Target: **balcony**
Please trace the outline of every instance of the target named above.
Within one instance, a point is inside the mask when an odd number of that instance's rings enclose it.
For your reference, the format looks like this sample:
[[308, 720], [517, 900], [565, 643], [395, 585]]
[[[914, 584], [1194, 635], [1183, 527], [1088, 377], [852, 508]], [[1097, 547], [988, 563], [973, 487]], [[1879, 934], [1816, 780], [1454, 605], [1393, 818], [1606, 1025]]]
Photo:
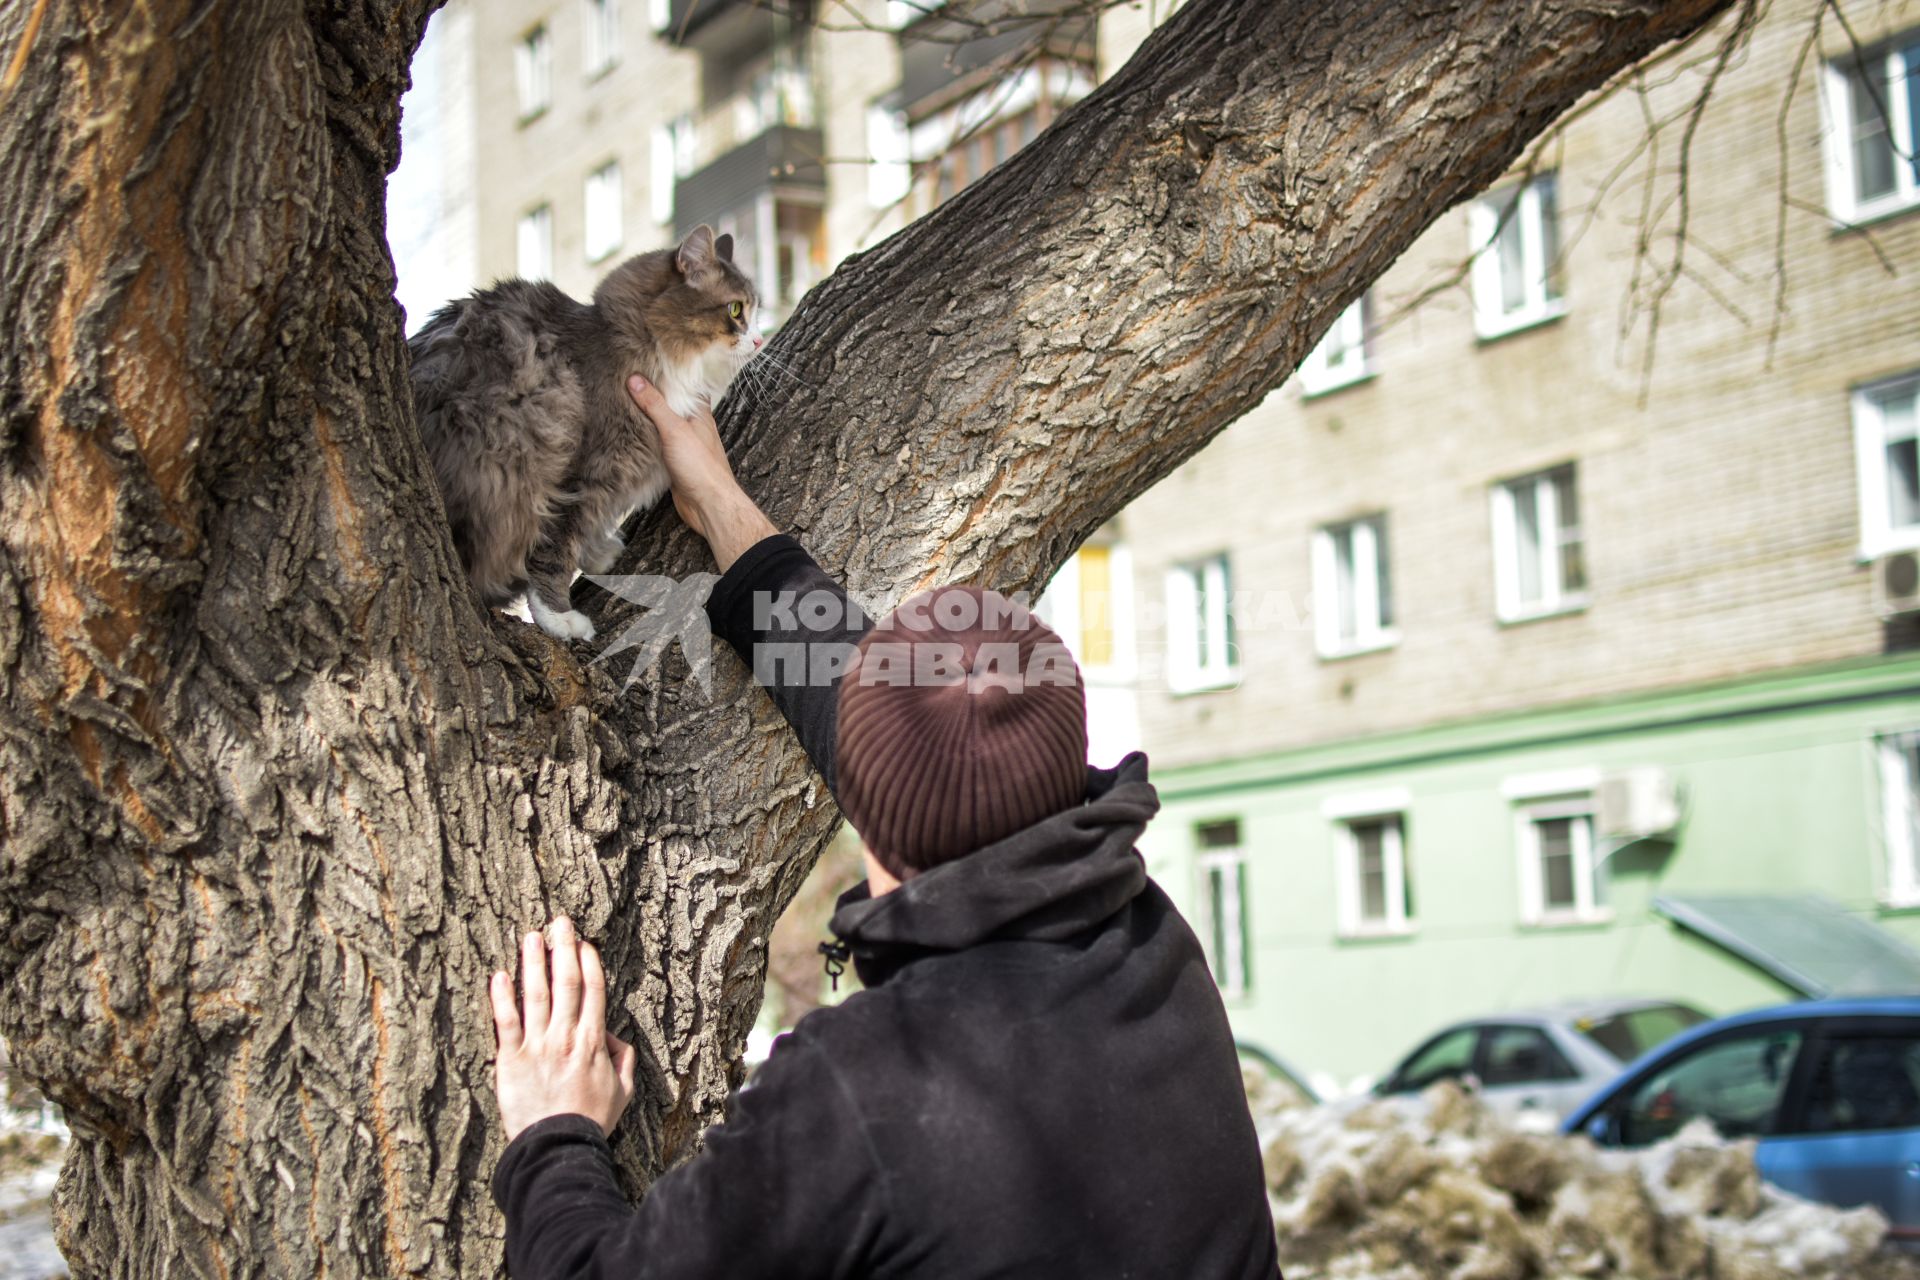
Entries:
[[1000, 5], [976, 4], [967, 8], [965, 23], [932, 10], [901, 28], [901, 83], [882, 103], [916, 121], [947, 108], [992, 82], [1009, 70], [1044, 61], [1079, 65], [1091, 72], [1095, 55], [1095, 19], [1079, 0], [1001, 0]]
[[776, 11], [763, 0], [671, 0], [665, 11], [666, 24], [657, 31], [661, 38], [681, 46], [723, 56], [737, 56], [771, 44], [780, 34], [807, 20], [810, 5], [792, 0]]
[[679, 235], [702, 223], [716, 225], [729, 213], [751, 202], [758, 193], [776, 188], [800, 188], [825, 193], [825, 172], [821, 160], [823, 140], [819, 130], [779, 124], [767, 129], [676, 184], [673, 216]]
[[812, 79], [803, 66], [776, 65], [753, 77], [744, 90], [682, 121], [676, 145], [683, 170], [675, 185], [674, 222], [681, 233], [702, 222], [711, 223], [750, 200], [758, 191], [775, 186], [825, 191], [824, 140], [819, 127]]

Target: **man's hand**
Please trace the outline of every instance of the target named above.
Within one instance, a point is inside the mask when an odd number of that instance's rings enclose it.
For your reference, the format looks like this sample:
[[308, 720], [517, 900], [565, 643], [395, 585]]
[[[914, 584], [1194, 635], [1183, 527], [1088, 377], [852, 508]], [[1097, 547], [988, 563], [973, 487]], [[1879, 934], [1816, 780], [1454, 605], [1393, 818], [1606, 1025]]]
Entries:
[[508, 1141], [535, 1122], [555, 1115], [578, 1114], [592, 1118], [609, 1135], [633, 1094], [636, 1050], [605, 1030], [606, 979], [596, 948], [577, 940], [570, 920], [561, 916], [552, 923], [552, 978], [549, 986], [547, 942], [539, 931], [526, 935], [522, 949], [524, 1018], [515, 1006], [511, 978], [504, 970], [493, 974], [490, 990], [499, 1048], [496, 1066], [496, 1091]]
[[702, 407], [690, 418], [674, 413], [657, 387], [637, 375], [627, 382], [630, 395], [655, 426], [661, 440], [664, 464], [670, 476], [674, 506], [688, 526], [708, 541], [722, 573], [752, 545], [778, 531], [737, 484], [710, 411]]

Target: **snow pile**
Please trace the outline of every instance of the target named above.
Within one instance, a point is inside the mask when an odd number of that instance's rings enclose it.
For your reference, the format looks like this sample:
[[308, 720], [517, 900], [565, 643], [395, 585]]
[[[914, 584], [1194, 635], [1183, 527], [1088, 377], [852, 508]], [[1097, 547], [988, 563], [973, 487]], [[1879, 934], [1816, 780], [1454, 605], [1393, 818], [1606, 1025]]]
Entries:
[[1761, 1181], [1755, 1169], [1753, 1142], [1724, 1142], [1703, 1122], [1644, 1152], [1604, 1151], [1581, 1139], [1521, 1132], [1489, 1112], [1475, 1096], [1452, 1084], [1441, 1084], [1415, 1101], [1371, 1101], [1355, 1106], [1300, 1107], [1279, 1098], [1252, 1094], [1285, 1274], [1296, 1280], [1920, 1280], [1920, 1259], [1882, 1247], [1887, 1223], [1875, 1209], [1841, 1210], [1797, 1199]]

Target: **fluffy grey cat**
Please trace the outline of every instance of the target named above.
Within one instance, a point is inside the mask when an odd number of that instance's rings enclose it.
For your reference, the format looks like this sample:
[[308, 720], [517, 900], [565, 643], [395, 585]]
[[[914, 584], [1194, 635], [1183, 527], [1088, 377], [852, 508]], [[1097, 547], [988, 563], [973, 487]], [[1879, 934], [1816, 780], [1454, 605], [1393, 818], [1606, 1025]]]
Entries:
[[669, 487], [656, 430], [627, 394], [626, 383], [636, 373], [653, 381], [678, 413], [716, 402], [765, 340], [757, 333], [757, 295], [750, 279], [732, 264], [732, 238], [701, 225], [677, 247], [630, 257], [601, 280], [591, 304], [581, 304], [551, 283], [509, 279], [441, 308], [409, 342], [414, 396], [420, 427], [460, 556], [482, 600], [500, 606], [524, 591], [531, 616], [544, 631], [562, 639], [590, 639], [594, 626], [569, 603], [576, 569], [604, 573], [624, 546], [619, 530], [628, 515], [655, 502]]

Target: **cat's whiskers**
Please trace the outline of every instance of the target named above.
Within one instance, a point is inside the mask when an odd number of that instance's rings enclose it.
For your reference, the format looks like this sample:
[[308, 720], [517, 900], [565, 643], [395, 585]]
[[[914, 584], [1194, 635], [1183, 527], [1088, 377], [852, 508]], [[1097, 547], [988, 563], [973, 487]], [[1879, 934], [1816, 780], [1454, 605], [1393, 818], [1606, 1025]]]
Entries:
[[814, 383], [797, 373], [792, 365], [783, 358], [773, 356], [763, 351], [747, 364], [746, 370], [758, 370], [764, 373], [776, 373], [803, 385], [813, 387]]

